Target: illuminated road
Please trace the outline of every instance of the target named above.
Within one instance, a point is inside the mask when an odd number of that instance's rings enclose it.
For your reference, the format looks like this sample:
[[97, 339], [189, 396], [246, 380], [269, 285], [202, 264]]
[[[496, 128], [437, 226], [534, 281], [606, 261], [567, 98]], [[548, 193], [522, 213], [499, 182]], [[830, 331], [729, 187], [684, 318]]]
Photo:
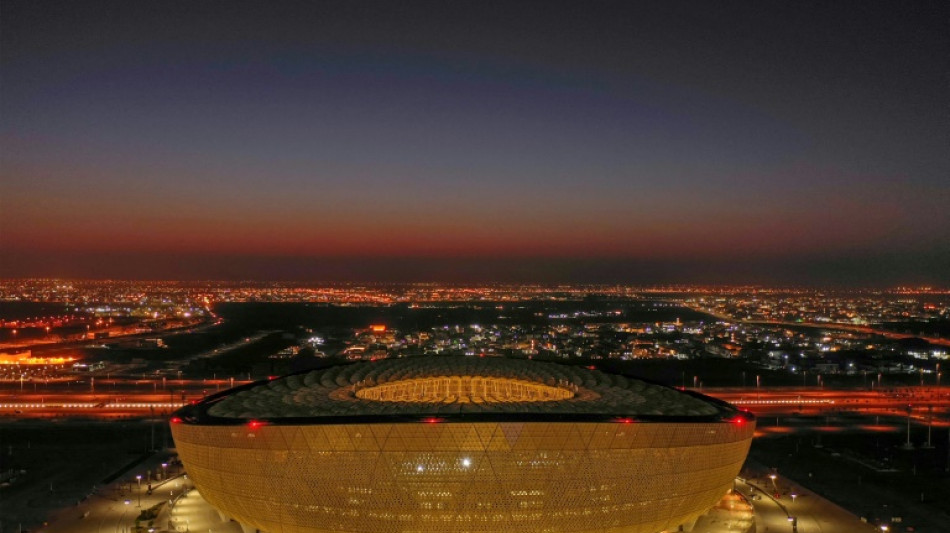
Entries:
[[919, 338], [935, 345], [946, 346], [950, 347], [950, 339], [901, 333], [864, 326], [836, 323], [792, 322], [761, 320], [751, 320], [737, 319], [731, 316], [727, 315], [689, 303], [681, 303], [686, 307], [692, 310], [713, 316], [725, 322], [758, 325], [788, 327], [802, 327], [818, 329], [848, 331], [853, 332], [877, 335], [896, 340], [914, 338]]
[[950, 346], [950, 339], [914, 335], [879, 329], [865, 326], [861, 326], [833, 323], [788, 322], [770, 321], [741, 321], [739, 322], [757, 325], [786, 326], [784, 327], [805, 327], [817, 329], [829, 329], [869, 334], [877, 335], [896, 340], [915, 338], [919, 338], [935, 345]]
[[221, 324], [224, 320], [213, 315], [200, 319], [195, 319], [189, 323], [176, 325], [167, 329], [162, 329], [146, 331], [129, 331], [131, 326], [104, 328], [98, 328], [93, 332], [98, 333], [109, 332], [110, 336], [105, 338], [97, 339], [87, 339], [67, 340], [48, 338], [25, 339], [19, 342], [11, 341], [0, 343], [0, 349], [14, 348], [21, 349], [30, 349], [37, 354], [45, 354], [52, 352], [96, 345], [108, 345], [120, 343], [139, 338], [159, 337], [166, 338], [171, 336], [201, 332]]
[[928, 422], [932, 417], [934, 426], [945, 426], [950, 420], [950, 388], [922, 387], [901, 388], [895, 391], [886, 390], [882, 391], [812, 389], [789, 389], [760, 391], [747, 389], [718, 389], [704, 390], [705, 394], [718, 398], [750, 411], [761, 417], [798, 415], [805, 416], [822, 416], [851, 413], [872, 416], [906, 416], [909, 408], [914, 422]]
[[[93, 379], [87, 381], [32, 383], [5, 382], [0, 385], [0, 416], [46, 417], [75, 416], [112, 418], [167, 413], [187, 403], [247, 382], [231, 378], [211, 380], [171, 379]], [[935, 428], [950, 425], [950, 387], [917, 387], [888, 390], [819, 389], [807, 388], [758, 389], [752, 388], [704, 389], [702, 393], [724, 400], [761, 417], [809, 416], [816, 417], [850, 414], [884, 417], [905, 417], [910, 405], [912, 420], [918, 424], [932, 422]]]
[[0, 389], [0, 416], [26, 418], [82, 417], [108, 419], [159, 416], [167, 414], [189, 402], [198, 400], [208, 395], [249, 382], [230, 379], [224, 380], [150, 380], [98, 379], [85, 382], [30, 384], [21, 389], [19, 383], [7, 382]]

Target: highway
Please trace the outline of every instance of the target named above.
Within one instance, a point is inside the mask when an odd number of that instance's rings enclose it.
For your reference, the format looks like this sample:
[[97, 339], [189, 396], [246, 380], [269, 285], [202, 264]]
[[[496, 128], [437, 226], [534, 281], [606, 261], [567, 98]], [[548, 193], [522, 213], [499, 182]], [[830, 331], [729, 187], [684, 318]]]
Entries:
[[[0, 417], [64, 417], [72, 416], [109, 418], [150, 415], [169, 412], [189, 402], [198, 400], [208, 395], [249, 382], [235, 379], [87, 378], [82, 380], [26, 384], [10, 381], [0, 383]], [[950, 387], [914, 387], [868, 391], [860, 389], [778, 388], [760, 389], [748, 387], [695, 390], [728, 402], [762, 417], [802, 416], [806, 417], [835, 416], [850, 414], [880, 417], [906, 417], [910, 405], [912, 420], [919, 424], [932, 422], [935, 427], [950, 425]]]
[[877, 335], [896, 340], [912, 338], [919, 338], [935, 345], [946, 346], [950, 347], [950, 339], [939, 337], [920, 336], [911, 334], [897, 332], [866, 326], [839, 323], [807, 322], [790, 322], [767, 320], [753, 320], [737, 319], [733, 317], [716, 311], [692, 304], [681, 302], [683, 306], [698, 312], [708, 314], [725, 322], [778, 327], [802, 327], [829, 330], [836, 330]]

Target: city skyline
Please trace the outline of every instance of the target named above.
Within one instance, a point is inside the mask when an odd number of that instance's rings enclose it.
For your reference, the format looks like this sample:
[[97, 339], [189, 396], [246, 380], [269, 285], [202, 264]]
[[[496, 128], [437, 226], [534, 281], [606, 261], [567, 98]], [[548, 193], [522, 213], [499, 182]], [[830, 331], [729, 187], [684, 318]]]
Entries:
[[684, 2], [655, 5], [540, 3], [279, 4], [235, 3], [226, 10], [187, 3], [149, 5], [6, 2], [2, 8], [3, 140], [0, 223], [0, 276], [159, 279], [502, 282], [745, 283], [882, 287], [903, 284], [950, 285], [950, 195], [945, 57], [950, 53], [947, 6], [939, 2], [727, 5]]

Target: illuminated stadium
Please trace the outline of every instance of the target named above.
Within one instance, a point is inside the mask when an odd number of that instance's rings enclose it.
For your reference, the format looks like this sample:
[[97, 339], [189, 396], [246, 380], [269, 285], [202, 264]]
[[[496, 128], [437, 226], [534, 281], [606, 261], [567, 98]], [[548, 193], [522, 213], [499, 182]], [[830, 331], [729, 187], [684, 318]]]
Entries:
[[248, 527], [270, 533], [311, 532], [582, 532], [653, 533], [689, 524], [727, 494], [747, 454], [754, 430], [754, 417], [718, 400], [594, 369], [524, 360], [462, 357], [419, 357], [347, 364], [255, 383], [220, 393], [179, 411], [172, 420], [172, 431], [179, 454], [201, 495], [219, 510]]

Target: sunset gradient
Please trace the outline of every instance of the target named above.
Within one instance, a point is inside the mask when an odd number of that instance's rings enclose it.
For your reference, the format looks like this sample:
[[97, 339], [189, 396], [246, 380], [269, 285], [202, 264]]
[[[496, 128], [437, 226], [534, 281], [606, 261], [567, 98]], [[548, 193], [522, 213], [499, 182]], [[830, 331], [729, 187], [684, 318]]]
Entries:
[[210, 3], [42, 2], [12, 0], [2, 3], [2, 163], [0, 181], [0, 276], [158, 277], [416, 281], [514, 280], [655, 282], [686, 281], [873, 284], [950, 282], [950, 123], [946, 121], [950, 18], [943, 2], [761, 4], [657, 3], [656, 7], [619, 3], [480, 2], [424, 3]]

